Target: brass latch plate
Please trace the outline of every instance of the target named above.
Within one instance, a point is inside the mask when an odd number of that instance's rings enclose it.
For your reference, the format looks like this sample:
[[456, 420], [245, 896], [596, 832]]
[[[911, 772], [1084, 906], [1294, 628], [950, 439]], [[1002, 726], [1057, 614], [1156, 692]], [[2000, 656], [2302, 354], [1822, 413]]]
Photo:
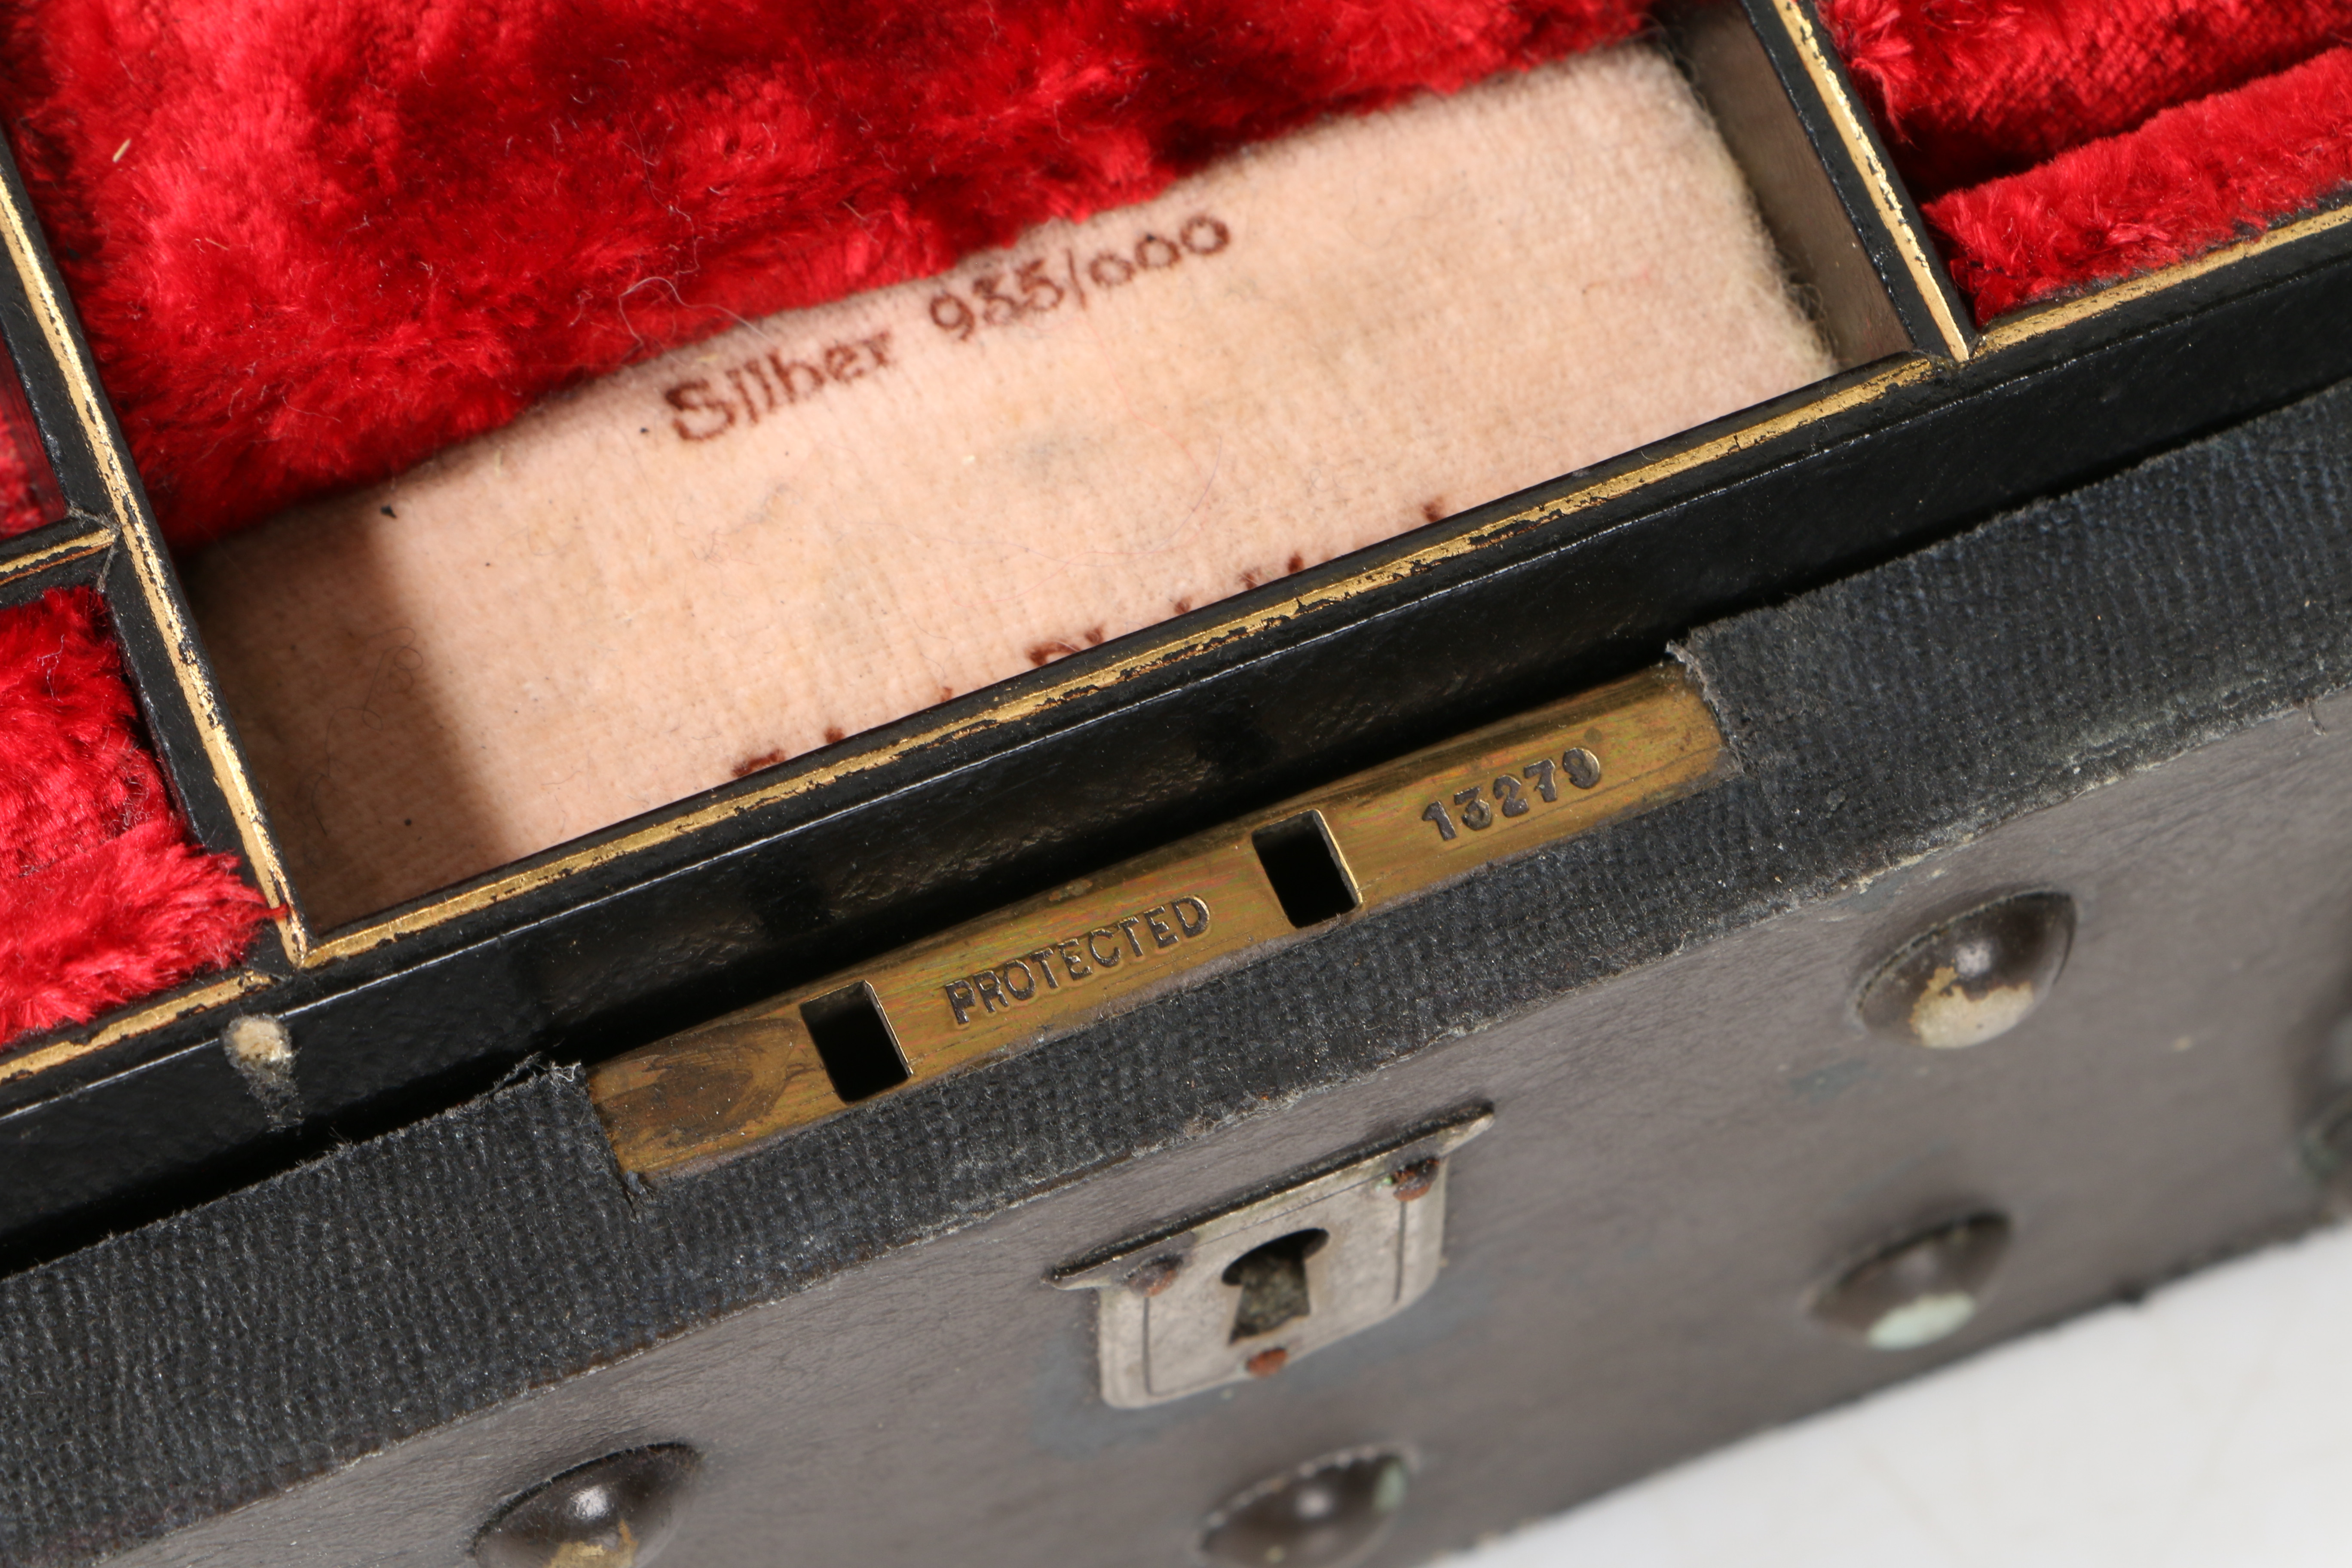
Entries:
[[867, 1093], [926, 1079], [1058, 1032], [1328, 922], [1359, 917], [1486, 864], [1627, 816], [1701, 788], [1729, 771], [1728, 752], [1707, 705], [1681, 669], [1664, 666], [1480, 730], [948, 931], [862, 966], [613, 1059], [593, 1072], [590, 1088], [624, 1169], [650, 1175], [708, 1163], [837, 1111]]

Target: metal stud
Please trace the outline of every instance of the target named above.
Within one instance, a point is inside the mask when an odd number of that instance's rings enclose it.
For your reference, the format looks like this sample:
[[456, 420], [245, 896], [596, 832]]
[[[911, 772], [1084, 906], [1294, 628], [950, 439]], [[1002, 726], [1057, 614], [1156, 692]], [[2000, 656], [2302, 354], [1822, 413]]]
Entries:
[[1202, 1542], [1202, 1554], [1218, 1568], [1343, 1568], [1362, 1562], [1383, 1540], [1404, 1500], [1410, 1478], [1408, 1460], [1394, 1449], [1371, 1447], [1346, 1450], [1315, 1459], [1243, 1491], [1208, 1517]]
[[619, 1452], [568, 1470], [508, 1503], [477, 1538], [473, 1553], [483, 1568], [649, 1568], [669, 1542], [699, 1459], [693, 1449], [675, 1444]]
[[2302, 1140], [2306, 1163], [2321, 1187], [2328, 1214], [2336, 1219], [2352, 1218], [2352, 1091], [2332, 1100], [2305, 1128]]
[[1916, 1348], [1947, 1338], [1974, 1317], [2008, 1246], [2011, 1227], [2005, 1217], [1996, 1214], [1979, 1214], [1915, 1235], [1846, 1272], [1816, 1297], [1811, 1307], [1816, 1319], [1879, 1350], [1899, 1351]]
[[2003, 899], [1952, 918], [1909, 941], [1880, 967], [1863, 986], [1857, 1006], [1864, 1026], [1883, 1037], [1937, 1048], [1969, 1047], [2004, 1034], [2024, 1020], [2045, 998], [2066, 962], [2075, 922], [2073, 900], [2062, 893], [2036, 892]]

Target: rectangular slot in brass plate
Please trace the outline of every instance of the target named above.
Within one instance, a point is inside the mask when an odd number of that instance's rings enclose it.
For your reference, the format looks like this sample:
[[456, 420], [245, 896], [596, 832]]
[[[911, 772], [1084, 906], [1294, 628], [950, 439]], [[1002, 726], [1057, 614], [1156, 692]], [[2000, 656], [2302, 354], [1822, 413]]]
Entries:
[[904, 1084], [909, 1074], [891, 1027], [869, 985], [855, 983], [801, 1004], [801, 1017], [837, 1096], [847, 1104]]
[[1182, 841], [910, 945], [873, 963], [611, 1060], [592, 1074], [590, 1089], [625, 1169], [652, 1174], [705, 1163], [842, 1110], [849, 1102], [1035, 1042], [1267, 946], [1413, 895], [1477, 867], [1675, 799], [1725, 775], [1729, 758], [1710, 711], [1681, 670], [1659, 668], [1430, 748], [1298, 800]]
[[1354, 910], [1361, 901], [1320, 813], [1311, 810], [1256, 830], [1251, 837], [1260, 863], [1286, 914], [1295, 928], [1305, 929]]

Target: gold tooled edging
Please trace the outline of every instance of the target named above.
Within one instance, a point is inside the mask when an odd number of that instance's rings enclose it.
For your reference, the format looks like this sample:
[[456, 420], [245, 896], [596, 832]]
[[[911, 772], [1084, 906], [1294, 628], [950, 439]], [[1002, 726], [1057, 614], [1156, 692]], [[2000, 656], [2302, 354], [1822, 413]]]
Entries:
[[66, 563], [101, 554], [114, 543], [114, 535], [111, 530], [100, 529], [74, 535], [0, 561], [0, 582], [11, 581]]
[[267, 903], [282, 917], [274, 921], [288, 959], [299, 964], [305, 956], [307, 937], [277, 846], [263, 825], [258, 800], [238, 750], [229, 737], [219, 695], [194, 656], [195, 636], [168, 588], [169, 570], [157, 526], [140, 501], [127, 456], [118, 445], [91, 368], [78, 344], [53, 279], [40, 263], [30, 214], [19, 205], [14, 183], [0, 181], [0, 236], [71, 403], [112, 510], [112, 533], [124, 548], [146, 605], [166, 645], [177, 686], [195, 724], [214, 781], [226, 795], [244, 854]]
[[268, 987], [274, 984], [272, 976], [249, 970], [237, 972], [155, 1005], [121, 1015], [83, 1038], [62, 1040], [15, 1056], [0, 1058], [0, 1084], [37, 1073], [107, 1047], [134, 1035], [162, 1026], [191, 1014]]
[[573, 853], [435, 898], [385, 920], [362, 924], [314, 943], [306, 963], [319, 964], [362, 952], [610, 863], [890, 763], [936, 743], [1049, 710], [1076, 693], [1118, 684], [1328, 606], [1411, 578], [1495, 542], [1630, 495], [1722, 458], [1874, 402], [1893, 390], [1927, 381], [1935, 374], [1935, 361], [1910, 354], [1855, 382], [1832, 387], [1800, 406], [1746, 425], [1647, 464], [1595, 479], [1581, 488], [1389, 559], [1325, 588], [1232, 616], [1182, 637], [1150, 642], [1129, 656], [953, 721], [942, 721], [835, 763], [709, 805]]
[[1875, 216], [1895, 244], [1905, 270], [1925, 302], [1949, 359], [1967, 361], [1972, 353], [1969, 334], [1953, 312], [1938, 256], [1905, 214], [1900, 184], [1879, 155], [1860, 108], [1846, 89], [1841, 68], [1835, 63], [1811, 15], [1800, 0], [1773, 0], [1774, 11], [1797, 50], [1810, 83], [1827, 110], [1843, 152], [1866, 187]]
[[2236, 242], [2166, 268], [2099, 284], [2091, 292], [2044, 306], [2030, 307], [1994, 321], [1984, 331], [1979, 342], [1980, 354], [2005, 351], [2193, 280], [2317, 237], [2352, 222], [2352, 203], [2294, 219], [2246, 240]]

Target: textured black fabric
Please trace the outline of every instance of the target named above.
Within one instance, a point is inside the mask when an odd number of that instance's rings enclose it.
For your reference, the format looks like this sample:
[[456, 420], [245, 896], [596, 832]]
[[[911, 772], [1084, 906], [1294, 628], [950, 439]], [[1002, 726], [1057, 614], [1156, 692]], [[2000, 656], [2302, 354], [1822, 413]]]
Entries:
[[1081, 1173], [1375, 1070], [1382, 1063], [1779, 910], [2340, 687], [2352, 668], [2352, 389], [2343, 388], [1781, 607], [1703, 629], [1685, 650], [1729, 726], [1745, 776], [1686, 802], [1517, 860], [982, 1070], [887, 1097], [714, 1172], [648, 1190], [620, 1179], [575, 1076], [557, 1072], [0, 1284], [0, 1561], [74, 1561], [163, 1531], [808, 1282], [877, 1251], [949, 1229]]

